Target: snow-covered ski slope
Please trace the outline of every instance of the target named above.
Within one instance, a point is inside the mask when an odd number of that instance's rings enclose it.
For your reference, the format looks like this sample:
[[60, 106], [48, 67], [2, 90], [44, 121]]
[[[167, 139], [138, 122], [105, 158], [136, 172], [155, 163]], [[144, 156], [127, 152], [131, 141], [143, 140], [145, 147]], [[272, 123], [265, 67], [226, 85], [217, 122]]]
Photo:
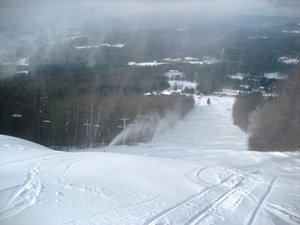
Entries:
[[57, 152], [23, 140], [1, 135], [0, 137], [0, 225], [21, 225], [100, 224], [223, 224], [233, 225], [246, 224], [300, 224], [300, 153], [280, 153], [272, 152], [266, 153], [246, 151], [246, 136], [232, 125], [230, 111], [233, 99], [229, 97], [217, 97], [211, 96], [212, 104], [208, 106], [205, 98], [200, 99], [194, 110], [183, 120], [174, 125], [173, 129], [157, 134], [152, 143], [135, 146], [116, 146], [105, 148], [106, 152], [81, 152], [75, 153]]

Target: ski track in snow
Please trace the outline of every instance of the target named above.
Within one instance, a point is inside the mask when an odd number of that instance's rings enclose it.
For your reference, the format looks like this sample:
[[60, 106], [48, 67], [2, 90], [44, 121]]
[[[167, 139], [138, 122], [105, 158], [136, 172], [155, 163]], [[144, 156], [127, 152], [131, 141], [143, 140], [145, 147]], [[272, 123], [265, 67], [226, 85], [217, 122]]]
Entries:
[[94, 217], [97, 218], [97, 217], [107, 213], [116, 212], [121, 209], [134, 207], [138, 207], [138, 206], [150, 203], [159, 199], [163, 197], [162, 196], [158, 196], [154, 197], [145, 201], [143, 201], [135, 203], [122, 206], [110, 209], [111, 210], [103, 211], [90, 215], [86, 216], [86, 217], [70, 221], [65, 224], [80, 224], [81, 221], [86, 221], [84, 220], [90, 219]]
[[32, 157], [24, 159], [17, 160], [6, 162], [8, 163], [4, 163], [0, 164], [1, 167], [12, 166], [13, 164], [17, 164], [29, 162], [32, 162], [36, 160], [45, 160], [55, 158], [60, 158], [58, 159], [62, 158], [62, 154], [48, 154], [50, 155], [46, 155], [40, 156]]
[[287, 219], [291, 220], [295, 223], [292, 224], [300, 224], [300, 215], [298, 215], [284, 208], [279, 205], [275, 205], [268, 203], [267, 206], [268, 208], [264, 210], [271, 214], [273, 214], [271, 215], [278, 218], [279, 217], [275, 214], [279, 214], [278, 213], [282, 215]]
[[264, 205], [264, 203], [267, 197], [270, 193], [273, 187], [275, 182], [276, 182], [277, 177], [276, 177], [272, 179], [270, 183], [268, 183], [268, 185], [264, 193], [263, 194], [263, 195], [259, 201], [255, 209], [255, 210], [250, 218], [249, 223], [248, 221], [248, 225], [252, 225], [254, 222], [257, 216], [261, 209]]
[[0, 209], [0, 219], [11, 217], [15, 215], [29, 207], [33, 205], [38, 201], [38, 197], [42, 189], [42, 185], [41, 181], [39, 177], [39, 168], [40, 164], [37, 164], [37, 165], [30, 169], [27, 173], [26, 179], [25, 179], [24, 183], [7, 189], [0, 191], [3, 192], [10, 192], [14, 189], [14, 192], [10, 199], [3, 208]]
[[255, 207], [256, 202], [250, 202], [249, 197], [251, 193], [256, 186], [262, 183], [262, 178], [255, 176], [255, 177], [233, 174], [228, 177], [216, 185], [209, 186], [196, 194], [168, 209], [158, 214], [146, 222], [145, 225], [170, 224], [184, 224], [188, 225], [201, 224], [223, 224], [218, 221], [221, 218], [225, 219], [227, 215], [234, 213], [234, 211], [242, 201], [248, 201], [248, 205], [252, 205], [255, 210], [252, 215], [248, 224], [252, 224], [264, 201], [270, 191], [275, 179], [265, 185], [266, 193], [257, 200], [259, 202], [257, 207]]
[[202, 205], [198, 203], [199, 199], [200, 198], [201, 198], [206, 194], [211, 191], [215, 189], [220, 188], [225, 185], [227, 184], [234, 183], [234, 178], [237, 178], [232, 175], [233, 176], [230, 176], [218, 184], [218, 185], [205, 188], [199, 193], [196, 194], [188, 198], [182, 202], [177, 204], [174, 206], [163, 212], [158, 214], [153, 218], [149, 221], [144, 224], [147, 225], [152, 225], [160, 223], [160, 219], [161, 220], [165, 218], [169, 218], [169, 215], [174, 212], [174, 214], [177, 214], [178, 216], [178, 211], [182, 210], [182, 208], [188, 208], [187, 205], [187, 204]]

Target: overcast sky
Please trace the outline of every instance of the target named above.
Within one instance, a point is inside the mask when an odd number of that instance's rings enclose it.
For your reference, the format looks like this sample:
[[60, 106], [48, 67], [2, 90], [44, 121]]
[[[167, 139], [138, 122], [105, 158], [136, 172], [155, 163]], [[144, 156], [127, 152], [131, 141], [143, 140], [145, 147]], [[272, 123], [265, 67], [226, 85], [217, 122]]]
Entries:
[[99, 21], [105, 18], [119, 18], [128, 16], [139, 20], [139, 16], [151, 18], [159, 18], [165, 16], [180, 18], [193, 17], [210, 18], [243, 15], [268, 15], [298, 17], [300, 16], [300, 0], [0, 0], [0, 22], [3, 23], [11, 18], [15, 18], [20, 21], [30, 18], [31, 21], [53, 20], [54, 18], [63, 22], [63, 19], [67, 18], [72, 21], [73, 19], [83, 20], [92, 18]]
[[300, 0], [0, 0], [1, 13], [11, 13], [16, 9], [22, 9], [40, 7], [44, 5], [44, 11], [47, 7], [50, 11], [52, 7], [59, 8], [89, 7], [91, 5], [99, 10], [109, 10], [109, 12], [118, 11], [122, 13], [144, 13], [158, 12], [170, 13], [174, 12], [181, 13], [197, 13], [195, 12], [203, 13], [228, 14], [265, 14], [293, 16], [300, 16]]

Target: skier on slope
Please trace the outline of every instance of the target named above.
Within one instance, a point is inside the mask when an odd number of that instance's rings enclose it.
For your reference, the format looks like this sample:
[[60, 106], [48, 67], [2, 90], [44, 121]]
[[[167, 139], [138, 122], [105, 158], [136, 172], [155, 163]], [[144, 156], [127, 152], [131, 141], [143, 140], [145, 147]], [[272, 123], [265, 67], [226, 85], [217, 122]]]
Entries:
[[211, 103], [211, 101], [209, 97], [207, 100], [207, 104], [210, 105]]

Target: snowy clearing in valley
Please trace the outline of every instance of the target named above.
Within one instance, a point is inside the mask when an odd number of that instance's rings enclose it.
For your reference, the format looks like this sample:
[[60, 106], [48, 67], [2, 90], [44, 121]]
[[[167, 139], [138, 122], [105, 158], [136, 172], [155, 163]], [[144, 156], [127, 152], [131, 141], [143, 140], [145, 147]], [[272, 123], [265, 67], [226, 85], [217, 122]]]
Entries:
[[295, 65], [299, 63], [299, 60], [296, 58], [292, 58], [285, 56], [281, 57], [278, 59], [278, 61], [288, 65]]
[[196, 88], [197, 84], [198, 83], [182, 80], [169, 80], [168, 82], [170, 86], [171, 89], [178, 89], [182, 90], [186, 88]]
[[69, 224], [189, 224], [300, 224], [300, 154], [272, 152], [265, 153], [247, 151], [246, 135], [233, 125], [231, 119], [231, 108], [235, 98], [210, 96], [211, 105], [206, 104], [207, 97], [197, 98], [194, 110], [183, 120], [178, 122], [172, 129], [166, 130], [162, 122], [152, 143], [130, 146], [114, 146], [87, 152], [57, 152], [27, 141], [2, 135], [0, 137], [0, 225]]
[[118, 44], [120, 43], [115, 44], [111, 44], [105, 43], [106, 44], [94, 45], [87, 45], [81, 46], [77, 46], [74, 48], [78, 50], [85, 49], [90, 49], [97, 48], [106, 47], [117, 48], [121, 48], [125, 47], [125, 44]]
[[196, 64], [201, 65], [206, 64], [208, 65], [213, 64], [217, 64], [221, 62], [221, 60], [213, 58], [214, 57], [203, 57], [203, 60], [199, 60], [198, 58], [190, 57], [185, 57], [183, 58], [166, 58], [162, 60], [165, 62], [152, 61], [154, 62], [129, 62], [128, 65], [131, 66], [147, 67], [152, 66], [158, 66], [168, 64], [179, 63]]

